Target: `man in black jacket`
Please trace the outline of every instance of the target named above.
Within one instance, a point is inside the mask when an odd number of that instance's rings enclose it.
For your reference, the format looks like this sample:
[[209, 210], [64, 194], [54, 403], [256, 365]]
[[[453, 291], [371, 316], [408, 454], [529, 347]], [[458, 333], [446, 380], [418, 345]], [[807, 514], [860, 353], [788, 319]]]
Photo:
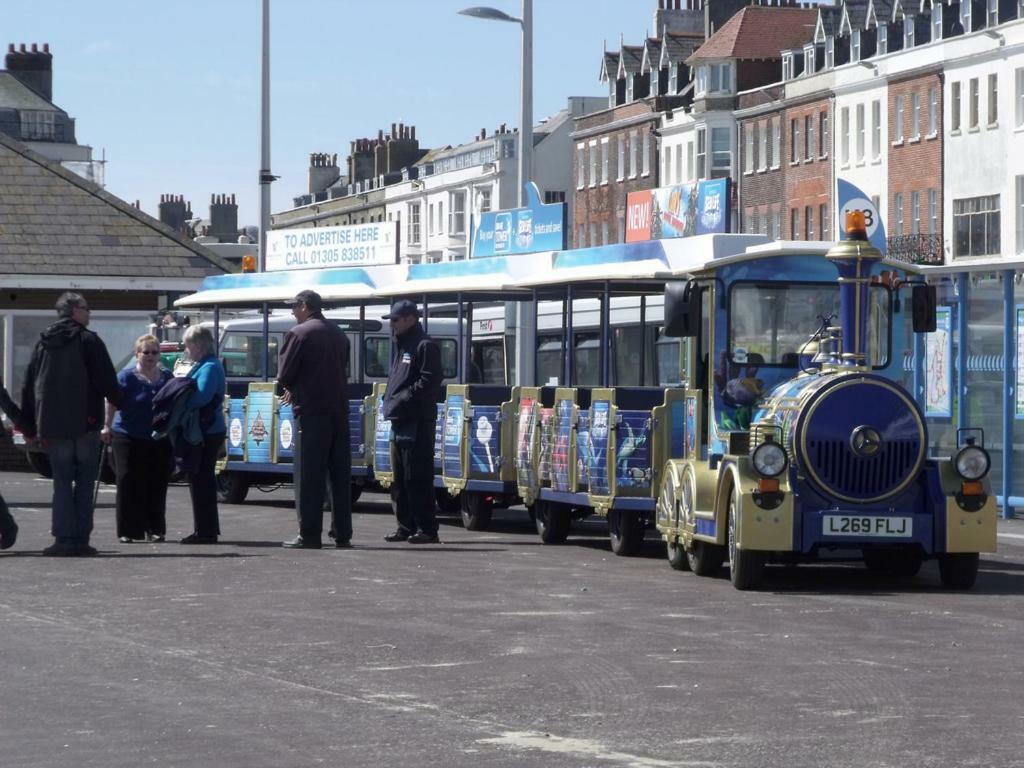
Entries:
[[391, 434], [394, 447], [394, 481], [391, 488], [391, 496], [398, 524], [397, 530], [384, 538], [388, 542], [405, 541], [416, 543], [439, 543], [433, 491], [433, 458], [438, 400], [443, 377], [440, 350], [437, 344], [427, 336], [419, 320], [419, 310], [411, 300], [399, 300], [384, 318], [390, 320], [397, 348], [384, 395], [383, 416], [391, 421]]
[[299, 535], [283, 543], [288, 548], [321, 548], [324, 494], [328, 481], [331, 489], [332, 521], [336, 548], [350, 548], [352, 533], [351, 506], [351, 449], [349, 440], [347, 378], [349, 355], [349, 341], [343, 330], [322, 316], [322, 296], [311, 290], [303, 290], [291, 302], [297, 325], [287, 332], [279, 357], [278, 384], [283, 390], [282, 402], [291, 402], [295, 418], [294, 479]]
[[60, 556], [95, 555], [97, 551], [88, 544], [93, 527], [93, 495], [99, 469], [100, 430], [104, 422], [104, 398], [117, 406], [121, 396], [115, 370], [105, 346], [96, 333], [87, 330], [91, 313], [85, 299], [75, 292], [61, 294], [56, 305], [59, 320], [43, 332], [33, 352], [22, 390], [22, 405], [26, 437], [40, 439], [49, 456], [53, 476], [52, 531], [56, 542], [43, 551], [43, 555]]

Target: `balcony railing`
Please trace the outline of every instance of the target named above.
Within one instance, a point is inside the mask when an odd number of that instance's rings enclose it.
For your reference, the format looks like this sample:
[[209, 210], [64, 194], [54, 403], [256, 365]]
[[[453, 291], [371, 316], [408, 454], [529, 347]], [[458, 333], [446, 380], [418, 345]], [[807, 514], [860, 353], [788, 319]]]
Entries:
[[888, 236], [887, 241], [887, 257], [891, 259], [916, 264], [943, 264], [944, 260], [942, 235], [937, 234], [910, 234], [910, 235]]

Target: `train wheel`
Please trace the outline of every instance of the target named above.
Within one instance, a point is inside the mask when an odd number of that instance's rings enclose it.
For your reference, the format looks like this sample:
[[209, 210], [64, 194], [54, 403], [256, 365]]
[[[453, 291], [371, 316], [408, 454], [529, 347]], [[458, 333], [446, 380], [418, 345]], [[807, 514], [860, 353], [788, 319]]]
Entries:
[[645, 525], [643, 517], [638, 514], [625, 512], [621, 510], [611, 509], [608, 514], [608, 522], [609, 536], [613, 553], [620, 556], [631, 556], [637, 554], [643, 546]]
[[759, 586], [763, 578], [764, 564], [764, 556], [762, 552], [740, 549], [736, 546], [737, 530], [736, 518], [738, 505], [735, 491], [731, 491], [728, 513], [728, 551], [730, 574], [730, 579], [734, 587], [739, 590], [746, 590], [753, 589]]
[[472, 531], [482, 531], [487, 529], [491, 522], [493, 507], [493, 500], [483, 494], [462, 492], [461, 497], [461, 516], [465, 529]]
[[537, 500], [534, 506], [536, 517], [536, 529], [543, 543], [548, 544], [555, 544], [564, 543], [567, 539], [571, 522], [571, 508], [567, 506], [542, 500]]
[[666, 544], [666, 552], [669, 565], [675, 570], [683, 571], [690, 570], [688, 559], [684, 547], [677, 541], [668, 541]]
[[220, 472], [216, 478], [218, 501], [229, 504], [239, 504], [245, 501], [249, 488], [249, 481], [243, 474], [235, 472]]
[[686, 552], [687, 559], [691, 570], [699, 576], [714, 576], [719, 572], [725, 560], [726, 552], [724, 547], [706, 542], [700, 541], [693, 541], [690, 547]]
[[978, 572], [979, 564], [979, 553], [957, 553], [940, 555], [938, 561], [941, 581], [944, 588], [958, 590], [967, 590], [974, 586]]
[[439, 510], [447, 514], [452, 514], [460, 511], [460, 500], [459, 495], [453, 495], [443, 488], [435, 488], [435, 500]]
[[923, 559], [919, 550], [915, 549], [865, 549], [862, 554], [865, 565], [869, 571], [886, 575], [899, 579], [910, 579], [917, 575], [922, 565]]

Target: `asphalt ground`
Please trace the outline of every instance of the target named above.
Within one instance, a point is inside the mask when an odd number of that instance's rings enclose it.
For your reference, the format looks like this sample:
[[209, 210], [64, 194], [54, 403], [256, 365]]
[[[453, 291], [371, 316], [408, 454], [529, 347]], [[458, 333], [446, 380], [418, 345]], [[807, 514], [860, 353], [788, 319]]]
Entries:
[[[384, 496], [368, 495], [356, 509], [354, 550], [284, 550], [279, 542], [295, 533], [290, 489], [252, 494], [250, 503], [221, 507], [223, 537], [216, 547], [116, 542], [111, 488], [101, 490], [93, 544], [102, 550], [98, 558], [43, 558], [38, 552], [49, 543], [49, 483], [26, 474], [3, 474], [0, 486], [22, 529], [17, 545], [0, 556], [0, 768], [162, 766], [274, 767], [341, 766], [1007, 766], [1024, 765], [1024, 684], [1019, 644], [1024, 643], [1024, 523], [1001, 524], [999, 553], [984, 557], [976, 589], [968, 593], [943, 592], [933, 563], [911, 582], [894, 583], [873, 577], [858, 564], [770, 569], [764, 591], [740, 593], [722, 576], [709, 579], [671, 570], [653, 531], [641, 557], [614, 557], [600, 521], [577, 523], [566, 546], [543, 546], [522, 511], [500, 512], [490, 532], [467, 533], [454, 517], [443, 520], [440, 545], [385, 544], [381, 537], [394, 528]], [[168, 519], [172, 537], [192, 532], [187, 488], [171, 487]]]

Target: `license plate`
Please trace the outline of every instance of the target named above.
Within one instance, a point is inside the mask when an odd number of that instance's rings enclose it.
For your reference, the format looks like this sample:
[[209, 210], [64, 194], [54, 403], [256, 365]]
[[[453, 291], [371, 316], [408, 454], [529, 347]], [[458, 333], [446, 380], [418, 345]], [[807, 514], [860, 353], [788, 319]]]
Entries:
[[823, 535], [830, 536], [859, 536], [908, 538], [912, 536], [912, 517], [893, 517], [850, 515], [824, 515], [823, 520]]

